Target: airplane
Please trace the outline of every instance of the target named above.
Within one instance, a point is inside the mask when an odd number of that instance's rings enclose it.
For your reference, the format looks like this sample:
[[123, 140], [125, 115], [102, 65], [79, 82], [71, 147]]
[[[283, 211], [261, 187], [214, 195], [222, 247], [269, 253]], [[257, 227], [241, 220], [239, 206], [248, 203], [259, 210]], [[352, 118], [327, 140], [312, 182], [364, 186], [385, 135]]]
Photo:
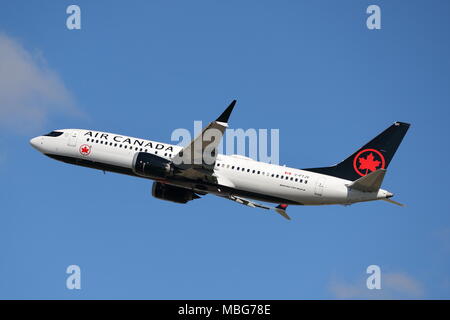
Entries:
[[[327, 167], [299, 169], [260, 162], [241, 155], [223, 155], [216, 152], [236, 102], [234, 99], [221, 115], [205, 127], [200, 134], [185, 147], [111, 133], [80, 129], [60, 129], [31, 139], [30, 144], [40, 152], [51, 158], [71, 164], [153, 180], [152, 195], [156, 198], [183, 204], [208, 194], [215, 195], [250, 207], [272, 210], [287, 219], [291, 219], [287, 212], [288, 205], [329, 205], [334, 204], [349, 205], [354, 203], [381, 200], [402, 206], [402, 204], [392, 200], [393, 193], [381, 188], [386, 170], [411, 124], [403, 122], [396, 122], [340, 163]], [[277, 206], [263, 204], [259, 202], [278, 204]]]

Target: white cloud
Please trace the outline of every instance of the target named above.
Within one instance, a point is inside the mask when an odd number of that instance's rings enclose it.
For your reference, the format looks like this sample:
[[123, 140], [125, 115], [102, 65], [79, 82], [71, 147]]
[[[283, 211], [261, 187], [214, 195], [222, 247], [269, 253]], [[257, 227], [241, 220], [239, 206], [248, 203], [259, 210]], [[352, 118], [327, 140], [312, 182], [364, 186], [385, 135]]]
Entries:
[[[330, 290], [334, 297], [338, 299], [353, 299], [362, 298], [362, 295], [365, 293], [363, 285], [359, 284], [353, 283], [352, 284], [341, 281], [340, 281], [333, 279], [330, 285]], [[365, 279], [361, 279], [362, 282]]]
[[336, 299], [415, 299], [422, 298], [424, 294], [424, 290], [419, 282], [405, 273], [390, 273], [382, 272], [381, 277], [381, 290], [376, 289], [370, 290], [366, 287], [366, 278], [362, 277], [357, 281], [349, 282], [333, 279], [330, 284], [329, 289]]
[[73, 114], [80, 114], [76, 108], [72, 96], [58, 75], [47, 66], [42, 56], [34, 56], [27, 52], [20, 43], [3, 33], [0, 33], [0, 128], [7, 129], [11, 129], [17, 132], [28, 132], [33, 130], [42, 128], [46, 122], [50, 113], [54, 111]]
[[386, 273], [384, 276], [384, 287], [388, 290], [396, 293], [400, 295], [404, 295], [403, 294], [415, 297], [420, 297], [424, 295], [423, 289], [420, 283], [416, 280], [408, 275], [404, 273]]

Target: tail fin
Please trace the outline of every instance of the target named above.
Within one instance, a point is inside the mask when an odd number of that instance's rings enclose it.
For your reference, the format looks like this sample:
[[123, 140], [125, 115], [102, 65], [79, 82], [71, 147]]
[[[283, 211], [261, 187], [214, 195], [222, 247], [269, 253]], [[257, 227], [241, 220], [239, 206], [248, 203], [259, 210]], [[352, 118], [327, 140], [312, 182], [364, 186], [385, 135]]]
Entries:
[[381, 133], [349, 157], [335, 166], [327, 167], [303, 169], [308, 171], [315, 172], [354, 181], [378, 169], [386, 169], [409, 128], [410, 124], [402, 122], [396, 122]]

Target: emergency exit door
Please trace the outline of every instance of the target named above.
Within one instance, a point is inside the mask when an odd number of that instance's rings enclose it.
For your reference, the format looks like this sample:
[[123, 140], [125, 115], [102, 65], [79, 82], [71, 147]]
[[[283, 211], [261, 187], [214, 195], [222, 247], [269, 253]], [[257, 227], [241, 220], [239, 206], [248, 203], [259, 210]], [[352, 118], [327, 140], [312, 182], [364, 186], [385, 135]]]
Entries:
[[77, 132], [75, 131], [73, 132], [71, 132], [69, 138], [68, 142], [68, 146], [75, 147], [77, 142]]
[[316, 183], [315, 190], [314, 194], [317, 196], [321, 196], [323, 195], [323, 191], [325, 183], [325, 178], [319, 178]]

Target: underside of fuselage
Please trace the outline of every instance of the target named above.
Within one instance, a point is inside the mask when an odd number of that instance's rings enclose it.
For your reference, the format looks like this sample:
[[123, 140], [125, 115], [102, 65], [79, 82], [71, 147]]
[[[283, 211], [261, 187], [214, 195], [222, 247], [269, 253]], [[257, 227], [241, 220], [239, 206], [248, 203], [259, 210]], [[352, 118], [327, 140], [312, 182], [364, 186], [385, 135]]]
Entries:
[[[157, 179], [156, 181], [177, 186], [191, 190], [201, 195], [210, 193], [222, 197], [226, 197], [232, 195], [249, 198], [255, 200], [273, 203], [280, 203], [292, 205], [303, 205], [302, 203], [296, 202], [291, 200], [258, 193], [229, 187], [222, 185], [204, 181], [195, 181], [181, 177], [174, 176], [169, 179]], [[47, 153], [45, 155], [53, 159], [70, 164], [86, 167], [99, 170], [128, 175], [131, 176], [153, 180], [136, 174], [131, 168], [122, 167], [80, 158]]]

